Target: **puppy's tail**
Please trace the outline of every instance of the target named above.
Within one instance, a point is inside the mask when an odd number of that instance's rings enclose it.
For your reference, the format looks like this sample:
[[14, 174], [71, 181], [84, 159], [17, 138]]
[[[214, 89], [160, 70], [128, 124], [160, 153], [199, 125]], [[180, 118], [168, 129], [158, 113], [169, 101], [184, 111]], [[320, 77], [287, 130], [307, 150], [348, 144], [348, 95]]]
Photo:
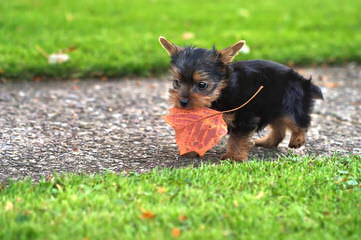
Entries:
[[313, 99], [319, 99], [323, 100], [324, 99], [321, 89], [317, 86], [312, 83], [310, 85], [311, 95]]
[[305, 82], [306, 82], [308, 86], [309, 84], [309, 90], [311, 94], [312, 99], [319, 99], [323, 100], [324, 98], [321, 90], [318, 86], [314, 85], [311, 81], [312, 81], [312, 76], [309, 76], [311, 77], [307, 79], [302, 76], [301, 76]]
[[311, 88], [312, 98], [315, 99], [319, 99], [323, 100], [323, 97], [320, 87], [317, 86], [311, 83]]

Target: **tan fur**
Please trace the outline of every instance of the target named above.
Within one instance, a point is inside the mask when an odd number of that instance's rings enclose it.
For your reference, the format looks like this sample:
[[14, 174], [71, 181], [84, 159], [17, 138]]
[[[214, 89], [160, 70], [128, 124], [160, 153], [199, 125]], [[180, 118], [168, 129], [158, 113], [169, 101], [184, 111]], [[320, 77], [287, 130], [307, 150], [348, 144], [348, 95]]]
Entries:
[[162, 47], [166, 50], [169, 55], [173, 55], [177, 53], [182, 50], [183, 50], [183, 48], [176, 45], [172, 43], [168, 40], [165, 38], [161, 36], [159, 37], [159, 41]]
[[174, 106], [179, 108], [180, 106], [179, 101], [180, 99], [178, 91], [174, 89], [169, 89], [169, 100], [170, 104]]
[[291, 138], [289, 143], [289, 147], [294, 148], [298, 148], [305, 144], [305, 134], [307, 130], [299, 127], [291, 118], [287, 116], [288, 117], [283, 117], [276, 120], [270, 124], [271, 132], [266, 136], [262, 138], [255, 141], [255, 145], [267, 148], [272, 148], [277, 147], [280, 142], [284, 139], [286, 130], [288, 128], [291, 132]]
[[233, 60], [236, 55], [237, 57], [237, 55], [245, 43], [245, 42], [246, 41], [242, 40], [233, 45], [218, 52], [221, 54], [221, 60], [225, 63], [231, 63]]
[[212, 102], [216, 100], [220, 97], [221, 94], [223, 89], [227, 86], [227, 82], [228, 81], [224, 80], [220, 82], [220, 84], [219, 82], [217, 88], [212, 92], [214, 93], [210, 96], [211, 98], [211, 100]]
[[204, 96], [200, 94], [195, 93], [191, 93], [190, 98], [189, 97], [190, 101], [189, 107], [192, 108], [206, 107], [210, 107], [212, 102], [212, 97], [208, 96]]
[[234, 127], [235, 114], [233, 113], [224, 113], [223, 116], [223, 118], [227, 125], [228, 126]]
[[182, 76], [179, 69], [177, 67], [173, 66], [170, 68], [170, 72], [173, 78], [173, 79], [177, 80], [181, 79]]
[[[226, 81], [221, 81], [223, 82], [219, 83], [217, 88], [213, 91], [212, 95], [207, 96], [197, 93], [191, 93], [189, 97], [190, 102], [189, 103], [187, 107], [187, 108], [191, 109], [192, 108], [206, 107], [210, 107], [213, 101], [217, 100], [219, 97], [221, 93], [222, 89], [226, 87]], [[169, 89], [169, 102], [173, 105], [177, 107], [181, 107], [179, 103], [179, 101], [181, 98], [180, 94], [180, 90], [173, 89]]]
[[194, 72], [193, 76], [193, 80], [196, 82], [198, 82], [203, 81], [205, 76], [204, 73], [198, 72]]
[[255, 141], [255, 145], [267, 148], [272, 148], [277, 147], [280, 142], [284, 139], [286, 131], [286, 126], [282, 117], [269, 125], [271, 129], [271, 132], [266, 136], [260, 139], [258, 139]]
[[192, 77], [194, 82], [197, 82], [195, 83], [203, 81], [208, 82], [209, 80], [208, 81], [209, 77], [208, 74], [204, 72], [200, 72], [198, 71], [194, 73]]
[[306, 140], [306, 133], [307, 129], [301, 128], [290, 118], [285, 118], [284, 121], [287, 126], [291, 131], [291, 138], [288, 146], [291, 148], [298, 148], [305, 144]]
[[222, 156], [222, 159], [229, 159], [235, 161], [247, 161], [248, 159], [249, 152], [252, 146], [252, 145], [249, 139], [250, 139], [250, 135], [244, 136], [239, 136], [233, 135], [231, 134], [228, 140], [226, 153]]

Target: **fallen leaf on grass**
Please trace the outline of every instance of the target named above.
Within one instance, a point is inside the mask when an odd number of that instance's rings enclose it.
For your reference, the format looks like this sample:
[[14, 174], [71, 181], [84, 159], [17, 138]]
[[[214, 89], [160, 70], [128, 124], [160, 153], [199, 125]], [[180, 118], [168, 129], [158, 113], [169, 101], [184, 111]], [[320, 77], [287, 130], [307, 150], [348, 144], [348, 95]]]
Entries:
[[240, 9], [239, 10], [239, 15], [244, 18], [248, 18], [250, 15], [250, 13], [248, 9], [242, 8]]
[[13, 210], [14, 206], [12, 202], [8, 201], [9, 202], [6, 202], [4, 210], [6, 211], [10, 211]]
[[226, 237], [228, 237], [232, 235], [232, 231], [231, 230], [227, 230], [223, 232], [223, 236]]
[[182, 34], [182, 38], [185, 40], [193, 39], [195, 37], [194, 33], [190, 32], [185, 32]]
[[5, 71], [5, 70], [1, 68], [0, 69], [0, 75], [6, 72]]
[[328, 216], [332, 213], [328, 211], [325, 211], [321, 213], [325, 216]]
[[255, 199], [260, 199], [264, 197], [264, 195], [265, 195], [263, 191], [259, 192], [255, 197]]
[[36, 46], [36, 49], [46, 58], [47, 58], [49, 64], [58, 64], [66, 62], [70, 60], [70, 56], [68, 53], [75, 51], [77, 48], [73, 46], [63, 49], [51, 54], [49, 54], [42, 48], [38, 46]]
[[157, 192], [161, 194], [167, 192], [167, 189], [163, 187], [158, 187]]
[[68, 54], [64, 54], [60, 53], [58, 54], [52, 54], [48, 56], [48, 63], [51, 64], [56, 64], [63, 63], [70, 60], [70, 56]]
[[185, 221], [189, 218], [188, 217], [184, 215], [180, 215], [178, 219], [180, 220], [178, 221]]
[[181, 230], [178, 228], [173, 228], [172, 231], [172, 236], [175, 237], [179, 237], [181, 234]]
[[156, 217], [157, 216], [153, 213], [149, 211], [143, 211], [141, 216], [139, 217], [142, 219], [152, 219]]
[[72, 22], [74, 19], [74, 15], [71, 13], [66, 13], [65, 16], [66, 21], [68, 22]]

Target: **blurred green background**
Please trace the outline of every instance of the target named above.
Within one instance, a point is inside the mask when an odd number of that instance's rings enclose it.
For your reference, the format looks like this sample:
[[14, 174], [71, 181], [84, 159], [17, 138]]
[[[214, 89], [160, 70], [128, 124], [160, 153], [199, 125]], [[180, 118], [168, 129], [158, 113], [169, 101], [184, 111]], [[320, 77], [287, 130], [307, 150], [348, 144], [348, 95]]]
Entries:
[[[117, 77], [127, 75], [147, 76], [162, 73], [167, 69], [168, 57], [158, 43], [158, 38], [160, 34], [180, 45], [194, 45], [207, 48], [215, 44], [217, 48], [224, 48], [238, 40], [245, 39], [250, 49], [249, 54], [241, 54], [236, 60], [262, 58], [289, 64], [303, 64], [342, 63], [352, 61], [361, 62], [361, 0], [261, 0], [255, 1], [217, 0], [213, 1], [205, 0], [136, 0], [132, 1], [120, 0], [1, 0], [0, 5], [0, 75], [6, 78], [57, 77], [69, 78], [88, 77]], [[69, 53], [71, 60], [61, 64], [48, 64], [47, 59], [37, 50], [37, 46], [50, 54], [75, 45], [76, 51]]]

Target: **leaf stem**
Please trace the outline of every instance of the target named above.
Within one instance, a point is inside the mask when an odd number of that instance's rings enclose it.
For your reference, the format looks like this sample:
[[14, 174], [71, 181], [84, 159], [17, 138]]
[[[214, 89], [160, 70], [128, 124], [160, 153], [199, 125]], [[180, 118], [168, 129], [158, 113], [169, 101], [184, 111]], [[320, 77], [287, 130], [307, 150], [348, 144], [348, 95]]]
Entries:
[[236, 108], [224, 111], [215, 113], [204, 117], [200, 119], [196, 120], [195, 121], [195, 122], [204, 120], [205, 119], [225, 113], [232, 112], [240, 109], [244, 107], [245, 106], [255, 98], [264, 87], [262, 84], [255, 93], [244, 103], [238, 107], [236, 107]]
[[221, 112], [222, 114], [225, 113], [232, 112], [240, 109], [247, 105], [249, 102], [253, 100], [264, 87], [265, 86], [260, 86], [256, 92], [255, 92], [251, 98], [250, 98], [244, 103], [240, 106], [230, 110], [223, 111]]

